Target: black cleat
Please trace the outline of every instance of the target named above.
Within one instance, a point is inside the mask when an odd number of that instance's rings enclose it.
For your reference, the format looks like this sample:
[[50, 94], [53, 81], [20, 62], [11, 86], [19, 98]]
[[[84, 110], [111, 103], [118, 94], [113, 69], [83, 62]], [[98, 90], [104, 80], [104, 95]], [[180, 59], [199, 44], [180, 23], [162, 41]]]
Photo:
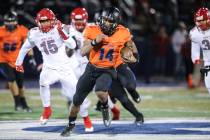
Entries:
[[74, 126], [75, 128], [75, 123], [73, 124], [68, 124], [61, 133], [60, 135], [64, 137], [66, 137], [70, 136], [71, 132], [72, 133]]
[[101, 112], [102, 105], [100, 101], [99, 100], [94, 108], [95, 110]]
[[109, 112], [109, 108], [101, 108], [101, 110], [103, 118], [103, 122], [106, 127], [109, 127], [111, 123], [110, 113]]
[[134, 102], [135, 101], [136, 103], [140, 103], [141, 101], [141, 97], [140, 96], [137, 92], [133, 92], [135, 93], [130, 94]]
[[139, 117], [136, 118], [135, 123], [138, 127], [139, 126], [143, 124], [144, 122], [144, 117], [142, 113], [141, 114], [140, 112]]

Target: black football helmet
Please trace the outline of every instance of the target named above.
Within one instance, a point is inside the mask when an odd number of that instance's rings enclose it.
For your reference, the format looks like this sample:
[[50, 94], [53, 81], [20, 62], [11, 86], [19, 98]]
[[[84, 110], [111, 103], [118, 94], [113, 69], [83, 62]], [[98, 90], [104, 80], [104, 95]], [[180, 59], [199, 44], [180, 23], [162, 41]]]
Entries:
[[16, 28], [18, 23], [17, 14], [15, 11], [10, 11], [4, 15], [4, 24], [6, 28], [8, 31], [12, 31]]
[[121, 16], [119, 9], [115, 7], [111, 7], [109, 8], [105, 8], [101, 13], [101, 15], [99, 19], [100, 21], [99, 20], [99, 25], [101, 29], [102, 32], [107, 35], [110, 36], [114, 33], [116, 28], [120, 22]]

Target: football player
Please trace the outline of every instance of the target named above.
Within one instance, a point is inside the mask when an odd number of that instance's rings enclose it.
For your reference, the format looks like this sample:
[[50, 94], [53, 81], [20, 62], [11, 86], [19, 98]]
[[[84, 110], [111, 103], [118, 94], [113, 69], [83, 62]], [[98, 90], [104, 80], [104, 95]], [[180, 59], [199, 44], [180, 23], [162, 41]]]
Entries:
[[202, 52], [204, 64], [204, 67], [201, 68], [201, 73], [203, 73], [205, 77], [205, 84], [207, 89], [210, 95], [210, 73], [209, 75], [210, 67], [210, 27], [210, 12], [208, 8], [202, 7], [203, 8], [199, 8], [195, 13], [194, 17], [194, 21], [196, 26], [190, 31], [191, 45], [191, 57], [194, 64], [200, 64], [201, 59], [200, 54], [200, 52]]
[[69, 136], [75, 126], [75, 122], [79, 108], [83, 101], [93, 88], [95, 85], [95, 92], [102, 104], [101, 111], [102, 111], [103, 121], [105, 126], [110, 126], [110, 119], [108, 107], [108, 90], [110, 89], [113, 79], [117, 79], [117, 74], [115, 70], [116, 61], [120, 57], [120, 50], [127, 42], [131, 40], [131, 35], [129, 31], [124, 26], [120, 25], [118, 27], [120, 16], [120, 11], [116, 8], [112, 7], [104, 10], [104, 14], [107, 15], [99, 22], [103, 24], [89, 26], [85, 28], [84, 34], [85, 38], [84, 45], [81, 49], [81, 54], [84, 56], [89, 54], [89, 62], [83, 74], [80, 78], [77, 84], [76, 92], [73, 98], [73, 105], [71, 106], [71, 110], [69, 116], [69, 122], [62, 132], [60, 136]]
[[[23, 71], [22, 63], [25, 56], [28, 51], [29, 50], [34, 47], [37, 46], [40, 51], [41, 51], [43, 59], [43, 67], [40, 76], [39, 85], [40, 83], [40, 94], [42, 102], [44, 109], [40, 119], [41, 124], [45, 124], [51, 115], [52, 112], [50, 100], [50, 85], [58, 81], [61, 83], [62, 88], [62, 92], [69, 100], [73, 100], [73, 96], [76, 87], [77, 79], [73, 71], [68, 57], [66, 54], [65, 48], [67, 47], [73, 50], [76, 46], [75, 40], [67, 34], [62, 26], [61, 22], [56, 19], [55, 15], [49, 8], [44, 8], [38, 12], [35, 20], [38, 26], [39, 27], [32, 28], [29, 32], [28, 36], [21, 49], [16, 62], [16, 70]], [[80, 110], [80, 114], [83, 118], [85, 127], [85, 131], [88, 132], [92, 131], [93, 129], [92, 125], [87, 125], [85, 123], [92, 124], [89, 118], [87, 108], [89, 106], [89, 102], [85, 99], [81, 106]]]
[[[87, 56], [82, 56], [80, 52], [81, 52], [81, 48], [83, 47], [83, 40], [84, 42], [83, 32], [88, 23], [88, 14], [85, 8], [79, 8], [81, 7], [73, 9], [70, 15], [71, 23], [69, 32], [76, 41], [76, 47], [72, 52], [72, 49], [67, 49], [67, 53], [70, 58], [70, 59], [72, 62], [72, 67], [78, 79], [84, 72], [86, 66], [88, 62], [88, 60]], [[118, 108], [114, 105], [110, 99], [109, 99], [108, 103], [111, 110], [113, 114], [113, 120], [118, 120], [119, 118], [120, 112]]]
[[[124, 88], [125, 87], [127, 87], [128, 93], [129, 91], [131, 95], [135, 95], [133, 96], [132, 96], [135, 102], [139, 103], [140, 101], [140, 97], [137, 92], [136, 89], [136, 83], [135, 76], [131, 70], [128, 66], [127, 63], [132, 63], [138, 61], [138, 52], [136, 47], [133, 41], [131, 40], [130, 39], [120, 51], [126, 55], [128, 55], [126, 57], [123, 55], [122, 54], [123, 60], [120, 56], [118, 60], [117, 58], [116, 66], [118, 71], [117, 70], [118, 75], [117, 80], [113, 80], [112, 86], [111, 87], [109, 91], [109, 95], [110, 95], [112, 100], [116, 100], [114, 99], [116, 98], [120, 101], [124, 108], [128, 110], [131, 114], [133, 114], [136, 119], [135, 122], [138, 126], [139, 125], [143, 122], [143, 116], [135, 107], [128, 97]], [[104, 15], [96, 16], [99, 18], [97, 19], [96, 17], [96, 24], [103, 24], [103, 22], [104, 16], [109, 16], [109, 18], [112, 18], [111, 14], [109, 15], [109, 13], [103, 13]], [[100, 108], [100, 102], [98, 102], [97, 105], [98, 111]], [[127, 54], [131, 53], [132, 59], [128, 58], [131, 57]], [[133, 56], [133, 53], [136, 54], [136, 57]], [[113, 119], [116, 120], [116, 118], [114, 115]], [[106, 25], [102, 25], [100, 26], [104, 26]], [[122, 51], [126, 50], [125, 51], [125, 52]], [[118, 116], [117, 120], [119, 118]]]
[[[26, 27], [22, 25], [18, 25], [18, 20], [17, 13], [14, 11], [10, 11], [4, 15], [4, 25], [0, 27], [0, 66], [8, 82], [8, 86], [14, 98], [15, 109], [16, 111], [22, 109], [27, 112], [31, 112], [32, 111], [30, 107], [28, 105], [25, 98], [24, 93], [24, 88], [23, 84], [24, 80], [24, 76], [23, 72], [20, 72], [16, 71], [15, 66], [15, 62], [19, 52], [21, 48], [21, 45], [26, 38], [28, 31]], [[29, 54], [30, 55], [30, 59], [33, 60], [32, 53], [31, 51]]]

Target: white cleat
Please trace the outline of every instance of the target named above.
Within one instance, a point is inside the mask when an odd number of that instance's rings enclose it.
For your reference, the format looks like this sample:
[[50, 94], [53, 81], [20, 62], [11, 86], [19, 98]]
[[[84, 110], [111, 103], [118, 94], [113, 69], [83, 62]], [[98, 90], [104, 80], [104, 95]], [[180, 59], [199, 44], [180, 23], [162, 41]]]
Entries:
[[46, 125], [48, 120], [49, 119], [47, 119], [42, 116], [40, 118], [40, 124], [42, 125]]
[[85, 128], [85, 132], [89, 133], [94, 131], [94, 128], [92, 127], [88, 128]]

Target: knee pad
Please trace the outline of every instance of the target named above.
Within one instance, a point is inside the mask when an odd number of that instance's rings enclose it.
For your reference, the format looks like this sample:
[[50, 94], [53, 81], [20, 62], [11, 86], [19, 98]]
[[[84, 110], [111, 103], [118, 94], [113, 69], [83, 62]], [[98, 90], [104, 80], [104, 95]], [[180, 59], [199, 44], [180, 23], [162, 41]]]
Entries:
[[80, 106], [83, 102], [80, 97], [79, 97], [75, 94], [73, 97], [73, 104], [76, 106]]

